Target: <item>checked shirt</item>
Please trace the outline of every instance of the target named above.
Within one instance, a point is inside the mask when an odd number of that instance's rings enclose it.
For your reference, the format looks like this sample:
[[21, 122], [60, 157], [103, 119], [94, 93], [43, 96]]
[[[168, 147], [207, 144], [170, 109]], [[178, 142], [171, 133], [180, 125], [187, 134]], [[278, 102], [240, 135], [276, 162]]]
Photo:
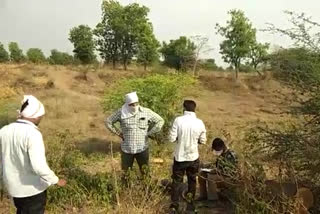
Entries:
[[[120, 109], [108, 118], [105, 121], [106, 126], [110, 131], [119, 136], [123, 134], [124, 139], [121, 144], [121, 148], [123, 152], [131, 154], [135, 154], [140, 153], [144, 151], [148, 148], [148, 137], [160, 131], [165, 121], [157, 114], [151, 110], [143, 107], [139, 107], [139, 111], [134, 116], [124, 119], [121, 118], [121, 109]], [[114, 125], [118, 122], [120, 123], [120, 129]]]

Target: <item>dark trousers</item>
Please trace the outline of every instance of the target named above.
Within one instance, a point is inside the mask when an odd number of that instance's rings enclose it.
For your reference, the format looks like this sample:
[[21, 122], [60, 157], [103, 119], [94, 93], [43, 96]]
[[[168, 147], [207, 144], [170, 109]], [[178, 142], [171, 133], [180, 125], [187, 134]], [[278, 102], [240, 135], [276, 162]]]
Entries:
[[122, 170], [126, 171], [130, 168], [132, 168], [134, 161], [134, 159], [136, 159], [139, 166], [140, 170], [142, 174], [146, 174], [148, 170], [149, 162], [149, 151], [147, 148], [146, 150], [140, 153], [134, 154], [129, 154], [122, 151], [121, 154], [121, 162]]
[[191, 194], [191, 200], [193, 201], [195, 197], [196, 191], [196, 181], [197, 175], [199, 168], [199, 159], [198, 159], [194, 161], [192, 161], [178, 162], [174, 160], [172, 177], [173, 181], [173, 187], [171, 197], [172, 203], [172, 207], [178, 207], [179, 198], [180, 198], [179, 192], [178, 190], [180, 184], [183, 183], [183, 178], [185, 174], [187, 175], [188, 183], [188, 194]]
[[17, 209], [17, 214], [44, 214], [45, 210], [46, 203], [47, 197], [47, 191], [45, 191], [41, 193], [33, 196], [21, 198], [13, 198], [15, 206]]

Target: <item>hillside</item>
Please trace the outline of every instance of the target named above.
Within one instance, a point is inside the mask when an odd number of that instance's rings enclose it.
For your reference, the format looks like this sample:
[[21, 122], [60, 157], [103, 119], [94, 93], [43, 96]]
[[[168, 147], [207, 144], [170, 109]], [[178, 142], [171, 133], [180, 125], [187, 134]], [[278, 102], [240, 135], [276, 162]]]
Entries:
[[[149, 74], [136, 68], [128, 71], [118, 70], [113, 71], [106, 68], [92, 68], [53, 66], [39, 66], [27, 64], [15, 65], [0, 65], [0, 104], [11, 102], [17, 107], [23, 94], [32, 94], [38, 97], [45, 105], [47, 114], [40, 127], [48, 147], [47, 154], [54, 153], [48, 142], [53, 142], [56, 136], [62, 133], [66, 133], [71, 136], [64, 142], [69, 145], [56, 144], [54, 148], [62, 149], [71, 145], [82, 154], [78, 167], [91, 175], [98, 173], [112, 173], [120, 171], [119, 139], [108, 132], [104, 125], [104, 118], [110, 113], [104, 113], [100, 104], [105, 88], [121, 78], [139, 77]], [[214, 137], [222, 137], [228, 140], [230, 146], [240, 153], [242, 149], [241, 144], [245, 134], [251, 126], [259, 122], [265, 122], [271, 125], [281, 121], [292, 119], [285, 113], [289, 105], [284, 97], [290, 96], [290, 90], [284, 87], [270, 76], [259, 77], [255, 74], [241, 74], [238, 83], [232, 79], [233, 74], [225, 72], [202, 72], [195, 86], [191, 86], [185, 93], [187, 98], [193, 98], [198, 103], [198, 117], [204, 120], [208, 131], [208, 145], [201, 148], [201, 155], [203, 160], [210, 160], [209, 145]], [[160, 151], [157, 145], [151, 144], [153, 176], [159, 178], [158, 174], [169, 179], [172, 161], [173, 145], [167, 145], [165, 151]], [[155, 203], [158, 207], [151, 207], [153, 205], [135, 206], [134, 197], [131, 202], [127, 202], [125, 197], [121, 197], [120, 202], [124, 202], [121, 207], [112, 209], [116, 213], [157, 213], [162, 213], [159, 209], [168, 207], [170, 197], [166, 197], [160, 202]], [[51, 206], [49, 213], [106, 213], [106, 207], [97, 207], [90, 200], [80, 207], [69, 204], [64, 207]], [[8, 210], [14, 211], [7, 200], [0, 208], [0, 213], [8, 213]], [[16, 115], [15, 108], [11, 107], [8, 116]], [[114, 155], [113, 159], [111, 153], [111, 144]], [[89, 72], [85, 74], [86, 68]]]

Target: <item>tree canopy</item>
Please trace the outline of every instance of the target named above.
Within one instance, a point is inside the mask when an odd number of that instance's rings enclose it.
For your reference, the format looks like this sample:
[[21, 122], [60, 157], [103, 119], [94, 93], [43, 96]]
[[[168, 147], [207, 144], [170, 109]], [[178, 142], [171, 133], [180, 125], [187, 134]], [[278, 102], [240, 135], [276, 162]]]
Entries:
[[53, 49], [52, 51], [51, 49], [51, 54], [48, 60], [50, 64], [62, 65], [66, 65], [74, 63], [73, 62], [73, 56], [65, 52], [61, 52], [55, 49]]
[[37, 63], [42, 63], [46, 61], [46, 58], [41, 49], [37, 48], [30, 48], [26, 53], [27, 57], [30, 62]]
[[22, 49], [20, 49], [18, 43], [14, 42], [13, 42], [9, 43], [10, 60], [13, 62], [19, 63], [25, 60], [25, 57], [23, 53]]
[[219, 34], [225, 38], [220, 45], [220, 52], [224, 61], [228, 63], [234, 67], [236, 71], [236, 77], [238, 77], [238, 73], [242, 60], [246, 58], [250, 52], [250, 47], [256, 43], [256, 29], [253, 28], [251, 23], [242, 10], [232, 10], [228, 13], [231, 17], [231, 19], [227, 21], [226, 26], [220, 26], [218, 23], [216, 26]]
[[153, 33], [152, 25], [147, 16], [149, 12], [149, 9], [136, 3], [130, 4], [126, 6], [122, 6], [119, 2], [110, 0], [110, 1], [105, 0], [102, 4], [102, 20], [96, 27], [94, 32], [97, 37], [97, 42], [98, 50], [102, 59], [103, 59], [108, 63], [112, 62], [114, 69], [117, 62], [121, 62], [125, 70], [126, 69], [132, 58], [136, 57], [146, 65], [153, 61], [156, 56], [157, 42]]
[[86, 25], [80, 25], [77, 27], [75, 27], [71, 29], [69, 36], [69, 40], [73, 43], [74, 49], [73, 51], [75, 55], [75, 58], [79, 60], [84, 64], [88, 64], [93, 62], [97, 59], [94, 52], [95, 48], [95, 43], [93, 37], [93, 33], [90, 27]]
[[164, 60], [164, 64], [170, 67], [174, 68], [179, 71], [180, 70], [184, 71], [189, 67], [191, 66], [195, 59], [195, 53], [196, 47], [194, 43], [191, 40], [184, 36], [182, 36], [178, 39], [174, 40], [170, 40], [170, 42], [169, 43], [163, 42], [163, 44], [161, 50]]
[[0, 45], [0, 63], [6, 62], [9, 61], [9, 54], [6, 49], [5, 49], [3, 44], [1, 42]]

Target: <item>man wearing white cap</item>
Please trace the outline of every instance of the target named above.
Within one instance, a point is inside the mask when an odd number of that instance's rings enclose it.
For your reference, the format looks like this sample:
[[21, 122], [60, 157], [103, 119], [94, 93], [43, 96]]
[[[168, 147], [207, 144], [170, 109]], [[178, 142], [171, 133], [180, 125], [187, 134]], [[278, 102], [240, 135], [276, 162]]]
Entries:
[[[122, 142], [121, 146], [122, 154], [121, 152], [122, 169], [126, 171], [133, 166], [134, 159], [136, 159], [138, 163], [141, 172], [144, 173], [143, 166], [149, 166], [148, 136], [149, 137], [160, 131], [165, 121], [157, 114], [151, 110], [143, 107], [139, 105], [139, 100], [136, 92], [132, 92], [125, 96], [125, 103], [121, 108], [108, 118], [107, 118], [105, 122], [108, 129], [115, 134], [122, 138]], [[121, 129], [119, 129], [114, 125], [119, 121]]]
[[46, 200], [46, 189], [50, 186], [56, 184], [60, 186], [64, 186], [66, 181], [57, 177], [53, 171], [51, 171], [47, 164], [45, 154], [45, 149], [42, 136], [38, 128], [40, 122], [45, 113], [45, 110], [43, 105], [38, 99], [30, 95], [26, 95], [23, 100], [21, 108], [19, 112], [19, 120], [4, 127], [0, 131], [0, 155], [1, 161], [0, 170], [4, 184], [9, 194], [13, 197], [14, 203], [17, 209], [17, 214], [43, 214], [45, 210]]

